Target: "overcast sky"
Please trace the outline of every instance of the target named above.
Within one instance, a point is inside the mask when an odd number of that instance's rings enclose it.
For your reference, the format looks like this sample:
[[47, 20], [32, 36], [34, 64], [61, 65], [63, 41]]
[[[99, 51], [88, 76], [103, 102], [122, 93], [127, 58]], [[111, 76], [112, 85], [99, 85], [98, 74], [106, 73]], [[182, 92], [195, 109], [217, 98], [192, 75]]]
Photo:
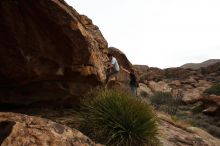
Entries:
[[111, 46], [118, 48], [125, 53], [130, 61], [134, 64], [143, 64], [162, 68], [179, 66], [185, 63], [192, 62], [201, 62], [210, 59], [220, 59], [220, 0], [67, 0], [65, 1], [80, 13], [84, 14], [91, 18], [95, 24], [99, 27], [102, 33], [108, 42], [110, 47]]

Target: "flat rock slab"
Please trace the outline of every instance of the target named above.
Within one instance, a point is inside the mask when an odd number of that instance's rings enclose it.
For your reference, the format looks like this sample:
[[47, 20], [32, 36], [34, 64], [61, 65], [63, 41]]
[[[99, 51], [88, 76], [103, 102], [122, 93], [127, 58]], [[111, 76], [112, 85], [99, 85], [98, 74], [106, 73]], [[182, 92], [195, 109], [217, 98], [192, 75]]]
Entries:
[[98, 144], [96, 144], [87, 137], [77, 130], [69, 128], [69, 127], [56, 123], [46, 119], [38, 118], [40, 117], [29, 116], [21, 114], [11, 113], [6, 113], [0, 112], [0, 145], [3, 146], [102, 146]]
[[169, 115], [161, 114], [163, 113], [158, 113], [158, 116], [160, 120], [159, 129], [159, 133], [160, 133], [158, 137], [163, 146], [220, 146], [220, 140], [214, 137], [208, 133], [201, 129], [187, 125], [187, 124], [180, 121], [178, 121], [174, 122]]

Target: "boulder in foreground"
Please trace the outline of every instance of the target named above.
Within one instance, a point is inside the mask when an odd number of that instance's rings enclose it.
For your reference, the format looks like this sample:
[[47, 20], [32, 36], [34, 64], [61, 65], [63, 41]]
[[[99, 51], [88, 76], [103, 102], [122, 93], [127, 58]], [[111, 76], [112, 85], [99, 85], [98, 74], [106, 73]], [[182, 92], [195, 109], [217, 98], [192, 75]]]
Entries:
[[82, 134], [82, 133], [74, 129], [72, 129], [66, 126], [53, 122], [49, 120], [36, 117], [13, 113], [0, 113], [0, 145], [3, 146], [35, 146], [33, 145], [42, 146], [102, 146], [98, 144], [96, 144], [87, 137]]

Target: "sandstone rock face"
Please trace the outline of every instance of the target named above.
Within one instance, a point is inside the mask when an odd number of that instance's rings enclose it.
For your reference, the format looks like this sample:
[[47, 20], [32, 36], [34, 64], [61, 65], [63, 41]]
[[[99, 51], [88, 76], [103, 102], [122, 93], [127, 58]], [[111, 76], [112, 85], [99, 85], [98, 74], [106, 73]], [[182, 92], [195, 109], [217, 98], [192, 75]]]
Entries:
[[182, 86], [186, 89], [183, 89], [186, 91], [183, 91], [183, 96], [182, 100], [186, 103], [193, 103], [200, 100], [204, 98], [203, 95], [203, 93], [206, 89], [210, 87], [212, 85], [208, 82], [203, 80], [195, 81], [191, 79], [191, 81], [188, 80], [187, 83], [188, 81], [187, 85], [191, 85], [191, 87], [187, 87], [186, 85]]
[[219, 146], [220, 144], [220, 140], [212, 136], [206, 132], [200, 129], [195, 127], [191, 127], [191, 126], [181, 122], [181, 121], [174, 122], [170, 117], [169, 115], [161, 114], [163, 113], [159, 113], [157, 114], [160, 120], [159, 129], [159, 133], [160, 133], [158, 137], [160, 141], [163, 146]]
[[142, 83], [139, 83], [138, 94], [139, 96], [143, 97], [147, 97], [153, 95], [153, 93], [150, 88], [146, 85]]
[[21, 0], [17, 1], [11, 0], [0, 0], [0, 7], [0, 78], [1, 91], [0, 96], [0, 103], [5, 103], [28, 104], [46, 99], [50, 97], [52, 98], [48, 100], [54, 100], [82, 95], [84, 93], [91, 87], [100, 85], [105, 80], [104, 63], [108, 57], [106, 55], [108, 46], [106, 41], [99, 30], [97, 26], [93, 25], [92, 21], [85, 16], [79, 15], [74, 9], [69, 6], [62, 0], [39, 0], [35, 1]]
[[98, 144], [96, 144], [87, 137], [85, 136], [80, 132], [74, 129], [69, 128], [63, 125], [44, 119], [36, 117], [23, 115], [22, 114], [8, 113], [0, 113], [0, 145], [3, 146], [38, 146], [102, 146]]
[[171, 92], [172, 89], [170, 88], [168, 84], [162, 81], [158, 82], [150, 81], [148, 84], [149, 88], [154, 92]]
[[193, 103], [203, 98], [202, 94], [203, 92], [206, 88], [200, 89], [200, 91], [197, 87], [196, 89], [192, 89], [185, 91], [183, 96], [182, 101], [184, 101], [186, 103]]
[[[143, 75], [142, 74], [140, 78], [141, 82], [144, 82], [145, 80], [149, 81], [153, 80], [154, 81], [159, 81], [165, 78], [164, 73], [164, 71], [162, 69], [153, 67], [150, 67], [147, 72], [144, 72]], [[140, 70], [139, 72], [141, 72]]]

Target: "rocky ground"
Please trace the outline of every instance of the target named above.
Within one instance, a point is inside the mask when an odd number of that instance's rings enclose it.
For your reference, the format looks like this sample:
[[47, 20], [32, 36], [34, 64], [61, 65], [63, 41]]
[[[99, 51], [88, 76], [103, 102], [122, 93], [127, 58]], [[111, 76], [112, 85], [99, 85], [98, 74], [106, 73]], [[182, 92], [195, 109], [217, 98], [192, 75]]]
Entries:
[[[46, 108], [41, 109], [37, 108], [36, 109], [30, 108], [32, 109], [22, 109], [18, 110], [19, 112], [34, 116], [35, 117], [30, 117], [19, 114], [7, 113], [1, 113], [0, 121], [5, 121], [9, 120], [18, 123], [16, 127], [21, 128], [23, 127], [17, 127], [24, 123], [30, 128], [23, 132], [24, 137], [28, 132], [32, 132], [33, 138], [27, 139], [27, 142], [33, 143], [37, 141], [42, 144], [47, 140], [49, 141], [57, 138], [56, 142], [61, 144], [63, 140], [68, 140], [68, 136], [70, 135], [74, 137], [81, 137], [79, 138], [73, 138], [76, 139], [75, 143], [84, 144], [89, 146], [96, 145], [76, 130], [71, 130], [76, 133], [67, 134], [66, 130], [61, 130], [64, 131], [62, 139], [56, 134], [52, 135], [54, 132], [50, 130], [54, 130], [57, 131], [56, 128], [60, 131], [59, 129], [63, 129], [63, 128], [70, 130], [66, 127], [61, 125], [65, 125], [72, 128], [78, 128], [77, 118], [78, 118], [76, 114], [74, 109], [44, 109]], [[173, 117], [162, 112], [157, 112], [158, 119], [159, 133], [158, 138], [162, 146], [219, 146], [220, 140], [212, 136], [206, 132], [198, 128], [194, 127], [190, 124], [182, 121]], [[10, 136], [16, 135], [17, 130], [7, 138], [4, 143], [9, 143], [15, 142], [15, 140], [11, 140]], [[43, 134], [42, 138], [36, 139], [35, 140], [37, 132]], [[21, 140], [21, 144], [25, 139], [21, 136], [22, 137], [16, 138]], [[57, 122], [55, 123], [47, 120], [41, 118], [45, 118]], [[66, 144], [74, 142], [72, 140]], [[47, 130], [52, 133], [47, 133]], [[38, 119], [37, 117], [42, 117]], [[25, 127], [22, 128], [26, 129]]]
[[[215, 63], [205, 68], [198, 70], [187, 69], [177, 68], [173, 68], [162, 70], [161, 69], [149, 68], [146, 71], [146, 66], [144, 67], [145, 71], [141, 70], [140, 78], [141, 83], [140, 84], [139, 93], [143, 98], [147, 98], [151, 96], [156, 92], [170, 92], [173, 96], [181, 99], [182, 103], [179, 107], [176, 114], [177, 117], [196, 126], [201, 127], [215, 136], [220, 137], [220, 96], [214, 95], [204, 95], [204, 91], [209, 88], [213, 85], [219, 82], [219, 78], [220, 76], [219, 72], [220, 68], [219, 67], [219, 63]], [[136, 68], [136, 69], [138, 73], [138, 68]]]
[[100, 144], [96, 144], [93, 142], [87, 137], [82, 134], [82, 133], [75, 129], [72, 129], [68, 127], [51, 121], [47, 119], [43, 119], [38, 117], [29, 116], [21, 114], [11, 113], [1, 113], [0, 111], [0, 145], [3, 146], [37, 146], [35, 145], [42, 146], [56, 146], [60, 145], [64, 146], [101, 146]]

